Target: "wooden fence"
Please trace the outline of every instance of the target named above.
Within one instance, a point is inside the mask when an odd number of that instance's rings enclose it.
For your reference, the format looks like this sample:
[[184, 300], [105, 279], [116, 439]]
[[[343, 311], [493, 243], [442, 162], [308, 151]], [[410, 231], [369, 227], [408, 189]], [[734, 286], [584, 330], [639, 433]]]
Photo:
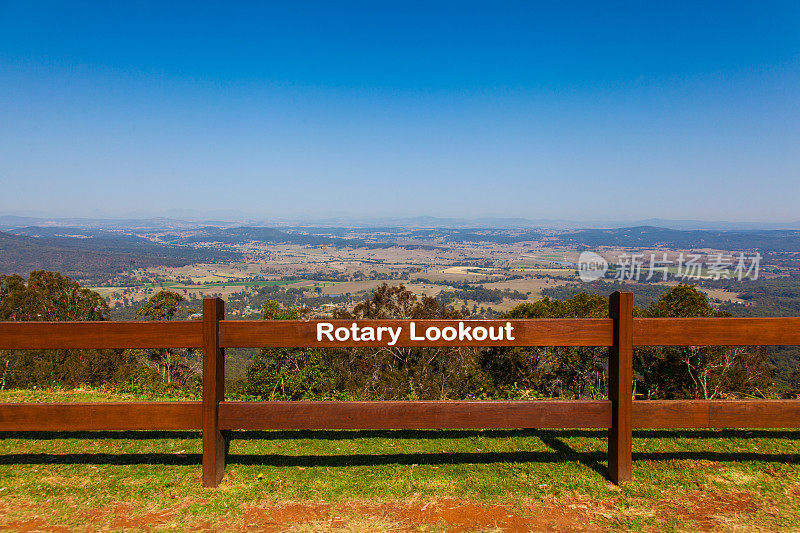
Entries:
[[[204, 299], [202, 321], [145, 322], [0, 322], [0, 349], [203, 348], [203, 401], [127, 403], [0, 403], [0, 431], [169, 430], [202, 429], [203, 485], [216, 487], [223, 477], [225, 461], [224, 429], [434, 429], [475, 428], [609, 428], [608, 467], [610, 479], [615, 483], [631, 479], [632, 428], [661, 428], [800, 427], [800, 400], [686, 401], [632, 401], [632, 354], [634, 346], [773, 345], [800, 345], [800, 318], [633, 318], [632, 294], [615, 292], [610, 299], [610, 319], [453, 320], [415, 320], [420, 330], [430, 327], [459, 327], [459, 321], [471, 327], [512, 325], [515, 339], [472, 341], [419, 340], [404, 332], [394, 346], [610, 346], [608, 400], [532, 401], [464, 401], [246, 402], [224, 401], [224, 348], [236, 347], [346, 347], [385, 346], [387, 342], [318, 339], [317, 327], [321, 322], [348, 327], [353, 321], [225, 321], [223, 300]], [[410, 321], [384, 320], [354, 321], [358, 326], [393, 327], [408, 325]]]

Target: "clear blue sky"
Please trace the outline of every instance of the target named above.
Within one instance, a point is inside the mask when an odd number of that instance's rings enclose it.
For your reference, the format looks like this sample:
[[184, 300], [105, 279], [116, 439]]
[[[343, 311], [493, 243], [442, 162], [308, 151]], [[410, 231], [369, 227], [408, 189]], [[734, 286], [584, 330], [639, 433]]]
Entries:
[[99, 216], [155, 215], [183, 210], [241, 212], [258, 216], [398, 215], [513, 216], [580, 219], [690, 218], [712, 220], [790, 221], [800, 217], [800, 2], [482, 2], [324, 2], [236, 3], [0, 1], [0, 213]]

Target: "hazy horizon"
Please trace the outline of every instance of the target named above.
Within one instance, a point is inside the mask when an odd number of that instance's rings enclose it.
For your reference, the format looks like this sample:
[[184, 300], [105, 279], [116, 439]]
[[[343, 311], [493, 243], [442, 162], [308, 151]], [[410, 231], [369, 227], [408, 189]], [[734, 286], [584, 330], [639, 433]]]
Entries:
[[[88, 227], [116, 222], [139, 221], [143, 222], [161, 220], [202, 225], [218, 223], [228, 225], [253, 226], [336, 226], [365, 227], [378, 225], [414, 227], [515, 228], [569, 229], [594, 228], [618, 228], [644, 225], [684, 230], [704, 229], [709, 230], [800, 230], [800, 220], [775, 221], [751, 220], [668, 219], [660, 218], [638, 219], [583, 219], [487, 216], [444, 217], [433, 215], [392, 215], [354, 216], [340, 213], [326, 217], [318, 216], [274, 217], [232, 212], [168, 212], [163, 213], [122, 215], [114, 214], [107, 216], [54, 216], [43, 213], [38, 215], [34, 213], [20, 214], [0, 212], [0, 229], [3, 224], [19, 227], [29, 221], [66, 226], [71, 222], [80, 221]], [[13, 224], [11, 219], [19, 219], [20, 224]]]

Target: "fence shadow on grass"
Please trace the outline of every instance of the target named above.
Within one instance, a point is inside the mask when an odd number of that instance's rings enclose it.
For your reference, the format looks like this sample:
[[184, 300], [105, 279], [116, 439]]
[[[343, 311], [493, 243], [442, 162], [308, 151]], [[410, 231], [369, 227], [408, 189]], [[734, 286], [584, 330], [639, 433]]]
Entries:
[[[351, 467], [397, 465], [489, 465], [499, 463], [552, 463], [577, 462], [605, 476], [607, 472], [605, 461], [607, 457], [605, 451], [577, 452], [560, 442], [548, 451], [481, 452], [361, 454], [311, 455], [253, 454], [228, 454], [228, 464], [286, 467]], [[202, 458], [199, 453], [180, 454], [164, 453], [124, 454], [100, 453], [15, 453], [0, 455], [0, 465], [73, 465], [77, 464], [96, 465], [137, 465], [200, 466]], [[768, 463], [800, 464], [800, 454], [771, 454], [748, 452], [677, 451], [673, 452], [640, 452], [633, 455], [634, 461], [648, 461], [663, 462], [681, 460], [724, 462], [754, 461]]]
[[[255, 454], [228, 453], [228, 464], [286, 467], [330, 467], [404, 465], [489, 465], [499, 463], [552, 463], [577, 462], [604, 476], [608, 475], [606, 450], [577, 451], [565, 439], [578, 437], [602, 439], [598, 447], [605, 447], [606, 430], [532, 430], [399, 430], [237, 431], [229, 433], [232, 444], [238, 441], [299, 439], [336, 440], [368, 438], [407, 439], [451, 439], [480, 437], [489, 439], [522, 438], [538, 438], [550, 449], [541, 451], [400, 453], [313, 455]], [[200, 453], [13, 453], [0, 455], [0, 465], [23, 464], [157, 465], [176, 466], [198, 466], [203, 461]], [[775, 463], [800, 464], [800, 454], [677, 450], [652, 452], [648, 451], [634, 452], [633, 461], [649, 461], [704, 460], [718, 462], [754, 461]], [[196, 439], [201, 436], [199, 431], [87, 431], [83, 432], [36, 432], [0, 433], [0, 438], [28, 440], [81, 439], [91, 440], [112, 439], [147, 440], [154, 439]], [[753, 439], [758, 438], [783, 439], [800, 439], [800, 430], [644, 430], [634, 431], [633, 438]]]

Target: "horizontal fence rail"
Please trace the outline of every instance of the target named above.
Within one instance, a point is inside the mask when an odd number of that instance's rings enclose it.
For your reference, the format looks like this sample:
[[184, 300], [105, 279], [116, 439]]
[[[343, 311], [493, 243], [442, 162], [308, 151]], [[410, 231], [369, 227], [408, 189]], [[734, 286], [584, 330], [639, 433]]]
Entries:
[[89, 403], [12, 403], [0, 404], [0, 431], [82, 431], [105, 430], [201, 430], [201, 413], [202, 401], [190, 402], [141, 402]]
[[[252, 402], [224, 401], [219, 404], [219, 429], [276, 430], [304, 429], [421, 429], [594, 428], [611, 428], [611, 402], [607, 400], [539, 400], [535, 401], [430, 401]], [[0, 403], [0, 432], [31, 431], [156, 430], [198, 430], [202, 428], [201, 401], [184, 402]], [[800, 428], [800, 400], [643, 400], [632, 402], [632, 427], [638, 429], [674, 428]]]
[[[346, 320], [228, 321], [220, 322], [220, 344], [222, 348], [237, 347], [380, 347], [389, 345], [399, 347], [486, 346], [612, 346], [612, 319], [541, 319], [537, 320]], [[355, 324], [358, 337], [365, 328], [375, 331], [375, 340], [353, 340], [352, 328]], [[427, 338], [425, 333], [432, 328], [442, 334], [454, 334], [455, 338], [448, 340], [442, 336], [434, 340]], [[347, 340], [337, 340], [336, 331], [342, 329], [352, 331]], [[397, 341], [392, 343], [392, 332], [398, 333]], [[479, 341], [476, 332], [486, 333]], [[379, 328], [382, 340], [377, 340]]]
[[800, 428], [800, 400], [650, 400], [632, 402], [633, 427], [639, 428]]
[[[614, 483], [631, 479], [631, 441], [633, 428], [800, 428], [800, 400], [702, 400], [632, 401], [632, 351], [634, 346], [779, 345], [800, 345], [800, 318], [634, 318], [631, 293], [615, 293], [610, 296], [609, 318], [587, 319], [479, 320], [322, 320], [258, 321], [224, 320], [224, 302], [216, 298], [203, 300], [203, 321], [129, 322], [0, 322], [0, 350], [167, 348], [200, 348], [203, 352], [203, 401], [190, 402], [65, 403], [0, 403], [0, 431], [182, 430], [203, 430], [203, 484], [214, 487], [222, 481], [225, 461], [225, 430], [359, 429], [570, 428], [609, 428], [609, 476]], [[471, 401], [239, 402], [224, 400], [224, 348], [273, 347], [388, 347], [499, 346], [548, 346], [609, 347], [609, 400]]]
[[455, 429], [480, 428], [609, 428], [611, 421], [611, 402], [603, 400], [587, 400], [561, 401], [423, 401], [287, 402], [220, 402], [220, 428], [225, 429], [259, 429], [264, 430], [285, 429]]
[[198, 321], [138, 322], [115, 322], [99, 321], [97, 322], [0, 322], [0, 349], [114, 349], [137, 348], [202, 348], [202, 323]]
[[[470, 340], [456, 342], [440, 339], [435, 341], [410, 339], [409, 320], [309, 320], [263, 321], [219, 320], [220, 348], [277, 347], [379, 347], [388, 345], [386, 341], [327, 340], [327, 335], [317, 341], [318, 324], [331, 324], [335, 329], [355, 325], [359, 328], [403, 328], [399, 340], [391, 346], [401, 347], [472, 346], [479, 347], [502, 346], [590, 346], [607, 347], [612, 345], [612, 319], [528, 319], [524, 320], [415, 320], [415, 333], [422, 336], [429, 326], [441, 329], [452, 327], [458, 333], [460, 323], [472, 332], [477, 328], [501, 327], [511, 323], [515, 338], [498, 340]], [[142, 322], [138, 321], [122, 322], [99, 321], [95, 322], [0, 322], [0, 349], [91, 349], [158, 348], [201, 348], [203, 344], [202, 321]], [[633, 318], [633, 346], [694, 346], [717, 345], [744, 346], [800, 345], [800, 318], [790, 317], [771, 318]], [[388, 333], [382, 332], [384, 339], [389, 338]]]
[[633, 344], [637, 346], [693, 346], [716, 345], [743, 346], [800, 345], [800, 318], [790, 317], [781, 317], [777, 318], [633, 318]]

